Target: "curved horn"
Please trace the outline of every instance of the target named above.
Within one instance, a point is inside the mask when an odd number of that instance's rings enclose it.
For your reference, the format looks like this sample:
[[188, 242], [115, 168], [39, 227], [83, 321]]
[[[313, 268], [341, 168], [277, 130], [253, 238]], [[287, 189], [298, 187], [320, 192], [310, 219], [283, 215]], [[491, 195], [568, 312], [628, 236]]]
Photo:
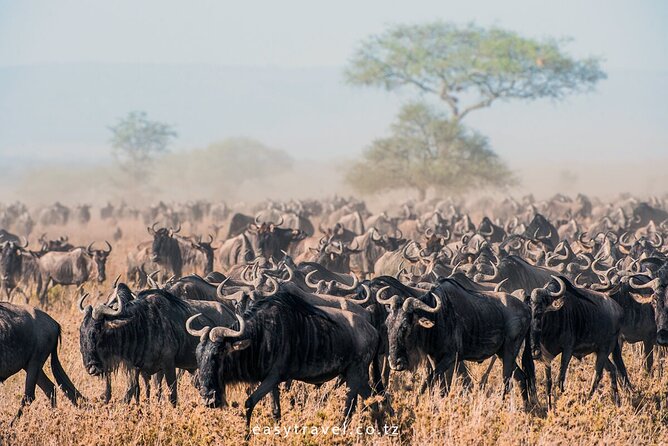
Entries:
[[356, 289], [359, 284], [359, 280], [357, 276], [352, 271], [349, 275], [352, 277], [353, 281], [352, 285], [349, 286], [339, 282], [337, 282], [337, 287], [342, 290], [347, 291], [351, 291], [355, 289]]
[[106, 305], [102, 304], [97, 305], [93, 310], [92, 315], [93, 319], [98, 320], [102, 318], [100, 317], [107, 316], [115, 317], [121, 315], [123, 311], [123, 299], [117, 299], [118, 305], [117, 309], [114, 310]]
[[226, 278], [226, 279], [219, 283], [216, 289], [216, 293], [218, 298], [221, 299], [226, 299], [226, 297], [223, 293], [223, 289], [225, 284], [229, 279], [229, 277]]
[[94, 242], [93, 242], [91, 243], [90, 243], [86, 249], [87, 253], [91, 254], [93, 251], [92, 246], [93, 248]]
[[509, 279], [507, 278], [505, 278], [496, 285], [494, 289], [494, 292], [500, 292], [501, 290], [502, 285]]
[[390, 298], [384, 299], [381, 296], [384, 292], [390, 288], [390, 286], [386, 286], [379, 289], [376, 293], [376, 300], [379, 304], [384, 305], [389, 305], [393, 307], [399, 303], [400, 297], [401, 296], [396, 295], [392, 295]]
[[119, 274], [114, 281], [112, 287], [115, 289], [116, 288], [121, 277], [121, 274]]
[[655, 243], [649, 240], [647, 241], [656, 249], [660, 248], [663, 246], [664, 240], [663, 236], [658, 232], [655, 232], [655, 234], [658, 239], [659, 240]]
[[84, 313], [85, 311], [83, 304], [84, 300], [90, 295], [88, 293], [84, 293], [80, 298], [78, 301], [78, 308], [81, 313]]
[[277, 293], [279, 289], [278, 281], [277, 283], [276, 279], [270, 276], [264, 276], [268, 279], [267, 280], [271, 285], [271, 291], [269, 292], [265, 292], [256, 289], [256, 293], [260, 296], [265, 298], [273, 295]]
[[559, 291], [555, 292], [557, 293], [549, 292], [550, 296], [555, 297], [560, 297], [564, 295], [566, 288], [565, 284], [561, 278], [557, 276], [552, 275], [551, 277], [560, 285]]
[[319, 286], [320, 282], [323, 280], [317, 281], [312, 280], [313, 275], [319, 271], [315, 269], [313, 270], [306, 274], [305, 278], [305, 282], [310, 288], [317, 289]]
[[491, 275], [487, 275], [480, 273], [475, 275], [478, 280], [475, 280], [479, 282], [482, 281], [488, 282], [498, 280], [499, 273], [498, 269], [494, 263], [490, 261], [490, 265], [491, 265], [493, 270], [493, 274]]
[[363, 284], [360, 286], [362, 286], [364, 293], [365, 297], [362, 299], [351, 299], [353, 302], [359, 305], [363, 305], [369, 302], [371, 298], [371, 291], [368, 285], [367, 284]]
[[629, 280], [629, 284], [632, 288], [637, 289], [645, 289], [650, 288], [654, 290], [656, 290], [660, 284], [660, 279], [658, 278], [653, 279], [648, 282], [644, 284], [639, 284], [635, 282], [635, 276], [631, 276]]
[[211, 341], [216, 342], [223, 342], [225, 338], [237, 338], [243, 335], [245, 330], [245, 321], [240, 315], [236, 314], [235, 315], [239, 323], [239, 330], [235, 330], [227, 327], [216, 327], [212, 329], [209, 333], [209, 337]]
[[440, 298], [434, 292], [430, 292], [436, 303], [434, 307], [429, 306], [420, 300], [416, 298], [412, 297], [407, 298], [402, 305], [402, 309], [406, 312], [417, 309], [430, 313], [435, 313], [439, 312], [442, 307], [442, 302]]
[[112, 251], [112, 247], [108, 241], [106, 239], [105, 242], [108, 248], [108, 250], [103, 251], [107, 254], [108, 254]]
[[202, 337], [210, 328], [209, 326], [205, 326], [202, 328], [198, 330], [193, 329], [191, 326], [192, 322], [200, 316], [203, 314], [199, 313], [198, 313], [188, 318], [185, 325], [186, 327], [187, 332], [191, 335], [197, 337]]

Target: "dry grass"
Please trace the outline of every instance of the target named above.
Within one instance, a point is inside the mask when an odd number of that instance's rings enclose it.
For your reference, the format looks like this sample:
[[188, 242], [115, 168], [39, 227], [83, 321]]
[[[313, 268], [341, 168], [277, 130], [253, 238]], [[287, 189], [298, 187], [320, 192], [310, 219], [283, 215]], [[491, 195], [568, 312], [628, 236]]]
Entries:
[[[668, 374], [648, 376], [643, 372], [639, 350], [626, 345], [625, 359], [636, 389], [634, 393], [623, 392], [622, 403], [618, 408], [612, 403], [607, 376], [595, 396], [588, 400], [586, 396], [593, 371], [593, 359], [572, 362], [565, 393], [557, 396], [555, 409], [547, 414], [543, 407], [524, 413], [518, 388], [503, 402], [501, 398], [500, 367], [498, 361], [487, 388], [465, 392], [457, 383], [449, 396], [441, 397], [437, 394], [418, 396], [416, 389], [422, 377], [405, 373], [393, 375], [391, 391], [395, 415], [385, 421], [390, 426], [396, 426], [398, 435], [357, 435], [357, 430], [374, 426], [367, 411], [357, 413], [346, 435], [321, 434], [313, 435], [311, 429], [338, 426], [341, 420], [345, 389], [334, 389], [331, 382], [320, 388], [299, 384], [281, 395], [283, 417], [281, 428], [293, 426], [306, 427], [306, 432], [275, 435], [252, 435], [251, 444], [545, 444], [633, 444], [644, 445], [668, 443]], [[229, 396], [235, 407], [217, 410], [205, 409], [189, 378], [185, 376], [179, 382], [179, 405], [173, 409], [166, 400], [144, 400], [138, 405], [124, 405], [121, 400], [126, 386], [124, 375], [114, 378], [112, 403], [105, 405], [98, 401], [104, 387], [102, 380], [89, 376], [83, 369], [79, 351], [78, 330], [80, 319], [72, 289], [61, 290], [55, 289], [49, 313], [62, 324], [63, 334], [59, 355], [64, 368], [89, 401], [76, 409], [59, 392], [58, 407], [52, 410], [44, 395], [38, 390], [36, 401], [27, 409], [23, 417], [10, 429], [9, 422], [17, 410], [23, 390], [24, 372], [17, 374], [0, 386], [0, 445], [185, 445], [238, 444], [243, 441], [244, 425], [242, 410], [246, 389], [234, 389]], [[144, 237], [142, 225], [136, 222], [123, 230], [131, 237], [115, 247], [108, 276], [110, 280], [124, 270], [125, 251]], [[72, 228], [65, 231], [81, 242], [108, 237], [115, 227], [95, 225], [83, 231]], [[253, 426], [274, 428], [268, 398], [257, 406], [252, 421]], [[538, 364], [539, 396], [544, 402], [543, 369]], [[471, 366], [474, 377], [480, 377], [486, 364]], [[94, 296], [107, 289], [93, 285], [86, 288]], [[296, 399], [296, 405], [291, 408], [290, 399]]]

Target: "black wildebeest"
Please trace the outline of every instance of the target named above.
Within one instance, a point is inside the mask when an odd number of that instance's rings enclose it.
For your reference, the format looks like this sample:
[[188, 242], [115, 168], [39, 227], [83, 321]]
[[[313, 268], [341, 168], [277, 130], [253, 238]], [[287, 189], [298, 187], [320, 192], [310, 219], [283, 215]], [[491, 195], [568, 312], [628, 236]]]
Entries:
[[[509, 390], [511, 376], [520, 382], [524, 402], [528, 405], [528, 391], [534, 388], [533, 364], [531, 357], [529, 334], [531, 315], [528, 306], [514, 296], [509, 294], [478, 291], [465, 288], [454, 279], [442, 278], [431, 291], [418, 297], [402, 297], [397, 295], [384, 299], [377, 295], [377, 302], [390, 306], [386, 323], [388, 331], [390, 353], [389, 358], [390, 366], [397, 371], [415, 368], [425, 354], [433, 369], [432, 376], [441, 379], [442, 386], [444, 374], [458, 361], [472, 361], [481, 362], [495, 355], [503, 361], [504, 396]], [[523, 369], [517, 365], [516, 360], [523, 342], [526, 342], [522, 358]]]
[[170, 390], [170, 401], [174, 406], [177, 401], [176, 376], [176, 367], [193, 372], [197, 367], [195, 352], [198, 343], [186, 332], [185, 325], [188, 318], [196, 313], [204, 313], [204, 321], [211, 325], [228, 324], [234, 320], [234, 313], [222, 303], [189, 301], [180, 299], [162, 290], [144, 290], [135, 297], [126, 284], [120, 283], [116, 288], [114, 297], [116, 308], [103, 304], [93, 307], [89, 305], [83, 309], [84, 315], [80, 328], [80, 346], [84, 366], [89, 374], [96, 376], [103, 376], [112, 373], [121, 365], [147, 376], [163, 373]]
[[81, 285], [92, 278], [94, 272], [99, 283], [106, 281], [106, 262], [112, 250], [111, 245], [106, 241], [108, 250], [99, 250], [93, 249], [93, 242], [86, 248], [76, 248], [66, 252], [51, 251], [41, 256], [37, 260], [42, 288], [39, 296], [41, 305], [45, 304], [49, 287], [51, 283], [59, 285]]
[[[552, 386], [551, 367], [552, 360], [561, 353], [561, 362], [558, 387], [563, 392], [569, 362], [573, 356], [580, 359], [592, 353], [596, 354], [595, 374], [589, 393], [590, 398], [598, 386], [604, 367], [610, 376], [613, 398], [618, 404], [617, 375], [618, 370], [624, 383], [630, 385], [621, 354], [621, 348], [618, 342], [624, 314], [619, 304], [605, 294], [574, 287], [566, 278], [554, 275], [552, 280], [543, 288], [534, 289], [531, 294], [531, 304], [532, 320], [531, 333], [532, 357], [545, 363], [548, 408], [552, 406], [551, 395]], [[615, 365], [608, 359], [612, 353]]]
[[60, 364], [57, 351], [61, 333], [60, 325], [46, 313], [33, 307], [17, 305], [2, 302], [0, 307], [0, 384], [22, 369], [26, 371], [25, 392], [20, 404], [20, 408], [12, 423], [21, 415], [24, 406], [35, 399], [35, 387], [39, 386], [51, 401], [53, 407], [56, 402], [55, 386], [43, 371], [44, 364], [50, 354], [52, 372], [58, 385], [74, 405], [82, 396], [73, 384]]
[[296, 380], [314, 384], [320, 384], [341, 376], [349, 387], [345, 407], [345, 424], [355, 409], [358, 395], [367, 398], [372, 394], [369, 384], [369, 367], [378, 347], [378, 333], [362, 316], [346, 311], [312, 305], [296, 295], [280, 291], [272, 297], [257, 302], [242, 316], [237, 316], [240, 328], [234, 329], [223, 326], [189, 331], [200, 339], [197, 349], [201, 396], [208, 407], [220, 407], [223, 403], [224, 386], [236, 383], [261, 383], [245, 401], [247, 429], [255, 406], [267, 393], [272, 392], [274, 405], [272, 411], [275, 418], [281, 417], [277, 386], [282, 382]]

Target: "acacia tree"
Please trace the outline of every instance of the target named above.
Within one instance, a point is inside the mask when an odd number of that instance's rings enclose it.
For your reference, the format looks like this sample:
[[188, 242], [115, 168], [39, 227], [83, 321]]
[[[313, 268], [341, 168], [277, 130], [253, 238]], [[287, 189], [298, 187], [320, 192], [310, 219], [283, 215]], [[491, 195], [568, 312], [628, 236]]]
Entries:
[[425, 198], [428, 187], [433, 187], [451, 192], [463, 192], [471, 188], [494, 187], [503, 187], [514, 184], [515, 180], [508, 168], [489, 147], [487, 138], [475, 131], [468, 129], [459, 121], [447, 119], [445, 115], [422, 103], [413, 103], [403, 107], [391, 129], [392, 133], [389, 137], [375, 140], [365, 151], [362, 159], [356, 162], [347, 174], [346, 180], [355, 188], [361, 192], [368, 193], [380, 192], [397, 188], [409, 188], [417, 190], [421, 200]]
[[114, 156], [123, 169], [127, 169], [132, 176], [139, 177], [146, 174], [150, 163], [158, 154], [166, 152], [169, 144], [178, 134], [169, 124], [149, 120], [147, 114], [141, 111], [133, 111], [123, 118], [114, 126], [108, 127], [112, 133], [111, 142]]
[[133, 111], [123, 118], [121, 118], [115, 126], [108, 127], [112, 134], [111, 142], [112, 146], [112, 153], [124, 175], [122, 182], [123, 187], [137, 193], [140, 186], [148, 183], [151, 163], [157, 155], [166, 152], [169, 144], [179, 134], [168, 124], [150, 120], [145, 112], [139, 111]]
[[350, 84], [383, 87], [389, 91], [409, 86], [419, 92], [437, 96], [448, 105], [452, 120], [460, 120], [474, 110], [488, 107], [494, 102], [514, 99], [529, 100], [548, 98], [559, 100], [570, 94], [589, 91], [606, 76], [600, 67], [600, 59], [595, 57], [577, 59], [566, 54], [563, 48], [567, 40], [548, 39], [538, 40], [523, 37], [514, 32], [496, 27], [485, 28], [470, 24], [463, 27], [441, 21], [420, 25], [400, 25], [391, 27], [384, 33], [364, 40], [353, 56], [345, 72], [346, 79]]

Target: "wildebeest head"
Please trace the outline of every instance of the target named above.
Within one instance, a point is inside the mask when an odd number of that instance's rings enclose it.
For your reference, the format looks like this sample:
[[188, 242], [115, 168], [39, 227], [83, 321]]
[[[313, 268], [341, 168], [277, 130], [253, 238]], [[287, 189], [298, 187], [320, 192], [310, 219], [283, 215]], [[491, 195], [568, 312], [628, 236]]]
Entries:
[[197, 240], [192, 242], [193, 247], [198, 250], [204, 254], [206, 259], [206, 263], [204, 271], [205, 274], [209, 274], [213, 271], [214, 255], [214, 251], [219, 247], [213, 247], [212, 245], [214, 238], [212, 234], [209, 234], [209, 241], [202, 241], [201, 235]]
[[27, 241], [23, 247], [14, 241], [8, 241], [0, 245], [0, 275], [6, 295], [9, 297], [10, 290], [16, 286], [16, 279], [21, 270], [23, 250], [28, 245]]
[[200, 341], [197, 347], [196, 352], [200, 385], [200, 393], [205, 405], [211, 408], [219, 408], [223, 403], [224, 388], [223, 371], [222, 365], [225, 358], [235, 352], [246, 349], [251, 343], [250, 339], [242, 339], [245, 329], [245, 322], [242, 316], [236, 315], [239, 325], [238, 331], [227, 327], [213, 327], [205, 326], [200, 329], [193, 329], [192, 324], [202, 314], [197, 314], [187, 319], [186, 328], [189, 334], [199, 337]]
[[147, 228], [149, 234], [153, 236], [153, 240], [151, 254], [151, 261], [158, 263], [164, 263], [171, 262], [175, 252], [180, 252], [178, 246], [178, 241], [172, 236], [180, 231], [180, 225], [177, 229], [165, 228], [161, 228], [155, 229], [156, 224], [155, 222], [152, 226]]
[[662, 346], [668, 345], [668, 267], [664, 265], [656, 274], [652, 273], [649, 275], [636, 275], [629, 278], [629, 284], [632, 288], [640, 290], [649, 288], [654, 291], [652, 295], [645, 297], [632, 292], [632, 297], [640, 303], [651, 303], [654, 309], [655, 321], [657, 329], [657, 343]]
[[106, 250], [99, 250], [93, 249], [93, 242], [88, 246], [86, 251], [91, 257], [95, 263], [97, 271], [97, 278], [98, 282], [104, 282], [106, 279], [106, 262], [108, 257], [112, 250], [112, 248], [109, 242], [105, 241], [108, 249]]
[[566, 286], [563, 279], [556, 276], [552, 276], [552, 280], [543, 288], [536, 288], [531, 294], [531, 298], [530, 303], [532, 315], [531, 330], [531, 335], [532, 354], [535, 360], [542, 358], [541, 340], [543, 317], [546, 313], [560, 310], [563, 306], [565, 302], [565, 298]]
[[[94, 307], [90, 305], [84, 307], [83, 302], [87, 296], [85, 293], [79, 300], [78, 305], [80, 310], [84, 315], [80, 327], [80, 349], [84, 366], [87, 372], [93, 376], [99, 376], [110, 371], [114, 368], [115, 364], [109, 362], [107, 356], [103, 353], [108, 346], [104, 346], [103, 339], [104, 331], [108, 329], [123, 323], [123, 319], [117, 319], [123, 314], [123, 307], [126, 302], [133, 299], [133, 295], [127, 286], [121, 283], [116, 288], [115, 297], [118, 306], [115, 309], [105, 304], [99, 304]], [[104, 362], [102, 358], [106, 359]]]
[[68, 236], [62, 236], [57, 239], [46, 239], [46, 233], [43, 233], [38, 240], [41, 244], [41, 251], [44, 253], [51, 251], [57, 251], [62, 252], [69, 251], [75, 247], [68, 241]]
[[[391, 287], [387, 286], [377, 291], [376, 298], [377, 302], [389, 307], [386, 323], [389, 343], [389, 362], [391, 369], [399, 371], [415, 368], [418, 360], [417, 335], [419, 329], [430, 329], [434, 327], [434, 315], [440, 311], [442, 307], [441, 299], [434, 293], [427, 293], [419, 298], [411, 297], [402, 298], [398, 295], [394, 295], [388, 298], [382, 298], [382, 293]], [[434, 303], [426, 302], [433, 299]]]

